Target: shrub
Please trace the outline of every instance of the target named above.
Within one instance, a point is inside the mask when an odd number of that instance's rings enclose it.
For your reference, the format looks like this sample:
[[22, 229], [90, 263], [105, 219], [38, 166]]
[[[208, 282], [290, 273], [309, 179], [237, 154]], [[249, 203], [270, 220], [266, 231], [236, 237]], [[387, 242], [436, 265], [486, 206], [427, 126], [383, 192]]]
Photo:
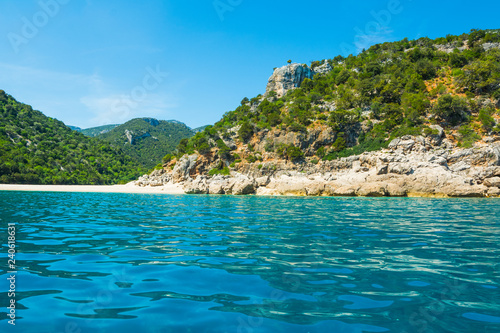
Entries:
[[445, 119], [449, 119], [453, 121], [459, 121], [467, 117], [465, 113], [468, 111], [468, 106], [466, 101], [462, 98], [457, 96], [452, 96], [448, 94], [440, 97], [437, 102], [434, 106], [433, 113]]
[[472, 147], [473, 144], [477, 141], [481, 139], [481, 138], [470, 126], [466, 125], [462, 125], [459, 129], [458, 131], [460, 135], [460, 142], [463, 147], [468, 148]]
[[496, 123], [493, 117], [491, 116], [495, 110], [493, 109], [484, 108], [480, 110], [478, 117], [478, 119], [481, 123], [483, 128], [486, 132], [490, 132], [495, 127]]
[[254, 129], [252, 125], [247, 121], [243, 122], [243, 123], [238, 131], [239, 138], [242, 142], [246, 142], [251, 138], [254, 133]]
[[211, 169], [208, 174], [209, 176], [220, 175], [230, 175], [230, 171], [228, 167], [225, 167], [221, 169], [217, 168]]
[[218, 155], [221, 156], [226, 156], [230, 153], [231, 149], [224, 143], [222, 139], [220, 139], [216, 141], [217, 147], [219, 148]]
[[164, 156], [162, 160], [163, 165], [164, 164], [168, 164], [174, 157], [174, 155], [170, 154], [168, 154]]

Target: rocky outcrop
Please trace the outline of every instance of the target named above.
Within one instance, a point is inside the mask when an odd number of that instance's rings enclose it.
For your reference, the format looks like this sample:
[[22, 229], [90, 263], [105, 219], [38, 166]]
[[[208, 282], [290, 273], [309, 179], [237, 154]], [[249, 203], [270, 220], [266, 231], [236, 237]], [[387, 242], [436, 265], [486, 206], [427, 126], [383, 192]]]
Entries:
[[326, 74], [333, 69], [329, 62], [325, 60], [321, 65], [317, 66], [313, 69], [309, 68], [306, 64], [299, 64], [297, 63], [291, 64], [275, 69], [268, 81], [266, 89], [266, 94], [272, 91], [276, 92], [278, 98], [282, 97], [290, 90], [299, 87], [305, 78], [313, 79], [315, 74]]
[[328, 61], [324, 60], [324, 63], [321, 65], [317, 66], [313, 68], [313, 73], [316, 74], [326, 74], [331, 71], [332, 71], [333, 68], [332, 67]]
[[290, 90], [299, 87], [305, 78], [313, 79], [314, 73], [307, 65], [295, 63], [278, 68], [276, 68], [270, 78], [269, 78], [266, 90], [266, 94], [272, 91], [276, 92], [278, 98], [282, 97]]
[[[171, 172], [157, 170], [150, 175], [142, 177], [135, 183], [140, 186], [158, 186], [169, 183], [180, 183], [188, 194], [223, 194], [242, 195], [246, 194], [269, 195], [318, 196], [416, 196], [443, 197], [496, 197], [500, 195], [500, 142], [467, 149], [454, 148], [439, 127], [435, 127], [433, 132], [425, 136], [406, 136], [393, 140], [387, 149], [330, 161], [321, 161], [316, 164], [306, 162], [294, 163], [284, 160], [277, 160], [243, 164], [237, 168], [233, 168], [230, 175], [208, 176], [200, 166], [209, 161], [206, 156], [191, 155], [182, 157]], [[205, 170], [212, 165], [204, 165]]]

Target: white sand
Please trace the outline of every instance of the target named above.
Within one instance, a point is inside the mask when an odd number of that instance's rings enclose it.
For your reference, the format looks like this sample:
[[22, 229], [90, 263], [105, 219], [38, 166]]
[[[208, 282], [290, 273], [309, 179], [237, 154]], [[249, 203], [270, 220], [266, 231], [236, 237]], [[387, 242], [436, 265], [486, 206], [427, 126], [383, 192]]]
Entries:
[[0, 191], [30, 191], [53, 192], [80, 192], [123, 193], [166, 194], [184, 194], [184, 192], [180, 186], [171, 184], [155, 187], [140, 187], [129, 183], [125, 185], [28, 185], [6, 184], [0, 184]]

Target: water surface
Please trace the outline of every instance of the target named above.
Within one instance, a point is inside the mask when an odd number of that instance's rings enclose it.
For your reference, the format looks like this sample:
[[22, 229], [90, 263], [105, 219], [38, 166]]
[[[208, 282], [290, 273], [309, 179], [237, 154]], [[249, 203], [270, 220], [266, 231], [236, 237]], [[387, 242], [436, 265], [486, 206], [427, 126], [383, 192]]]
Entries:
[[[0, 332], [59, 332], [72, 333], [95, 332], [358, 332], [500, 332], [500, 201], [483, 199], [335, 198], [302, 198], [72, 193], [0, 192], [2, 250], [0, 276]], [[8, 223], [17, 223], [17, 275], [16, 286], [17, 316], [15, 329], [7, 323], [7, 243], [6, 232]]]

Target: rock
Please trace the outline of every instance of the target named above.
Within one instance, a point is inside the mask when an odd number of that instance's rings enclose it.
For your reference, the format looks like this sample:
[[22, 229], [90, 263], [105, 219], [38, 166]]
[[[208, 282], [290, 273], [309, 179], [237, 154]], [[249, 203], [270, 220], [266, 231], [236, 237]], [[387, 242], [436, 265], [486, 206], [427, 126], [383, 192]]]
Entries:
[[409, 163], [403, 163], [397, 162], [399, 163], [390, 163], [388, 166], [388, 173], [398, 174], [403, 175], [408, 175], [413, 173], [414, 171], [412, 167]]
[[333, 70], [332, 66], [331, 66], [327, 60], [324, 60], [324, 62], [322, 65], [318, 66], [313, 69], [314, 74], [325, 74]]
[[232, 194], [234, 195], [238, 195], [251, 194], [255, 192], [255, 187], [253, 182], [248, 179], [244, 179], [235, 183], [232, 189]]
[[357, 188], [356, 186], [343, 186], [336, 188], [334, 191], [334, 195], [339, 196], [356, 196]]
[[356, 192], [356, 195], [360, 196], [373, 197], [381, 197], [386, 195], [387, 193], [385, 184], [379, 183], [362, 183], [360, 187]]
[[493, 177], [489, 178], [486, 178], [483, 182], [484, 185], [488, 187], [499, 187], [500, 189], [500, 177]]
[[276, 69], [269, 79], [266, 90], [266, 94], [271, 91], [275, 91], [277, 93], [277, 97], [280, 98], [284, 96], [289, 90], [299, 87], [305, 78], [313, 79], [314, 74], [308, 66], [301, 64], [295, 63], [293, 64], [287, 65]]
[[442, 192], [448, 196], [453, 197], [481, 197], [486, 196], [487, 192], [487, 187], [480, 185], [475, 185], [473, 186], [450, 186], [443, 188]]
[[218, 181], [211, 181], [208, 187], [208, 193], [211, 194], [222, 194], [226, 193], [224, 191], [222, 182]]
[[176, 164], [173, 171], [172, 177], [174, 182], [179, 182], [187, 180], [189, 178], [191, 170], [194, 168], [199, 155], [195, 154], [191, 155], [184, 155]]
[[268, 176], [263, 176], [255, 179], [256, 185], [256, 186], [260, 187], [269, 185], [270, 179]]
[[376, 174], [379, 175], [387, 174], [388, 172], [388, 166], [387, 164], [384, 164], [377, 166]]
[[490, 187], [487, 192], [487, 196], [494, 197], [499, 197], [500, 195], [500, 188], [494, 187]]
[[206, 178], [206, 176], [199, 175], [195, 180], [191, 180], [186, 183], [184, 187], [184, 189], [185, 193], [190, 194], [207, 194], [209, 193]]
[[305, 187], [306, 193], [309, 196], [321, 196], [324, 191], [325, 187], [325, 185], [323, 182], [317, 181], [313, 181], [313, 182]]
[[491, 49], [497, 48], [498, 50], [500, 47], [500, 43], [483, 43], [482, 46], [485, 51], [487, 51]]

